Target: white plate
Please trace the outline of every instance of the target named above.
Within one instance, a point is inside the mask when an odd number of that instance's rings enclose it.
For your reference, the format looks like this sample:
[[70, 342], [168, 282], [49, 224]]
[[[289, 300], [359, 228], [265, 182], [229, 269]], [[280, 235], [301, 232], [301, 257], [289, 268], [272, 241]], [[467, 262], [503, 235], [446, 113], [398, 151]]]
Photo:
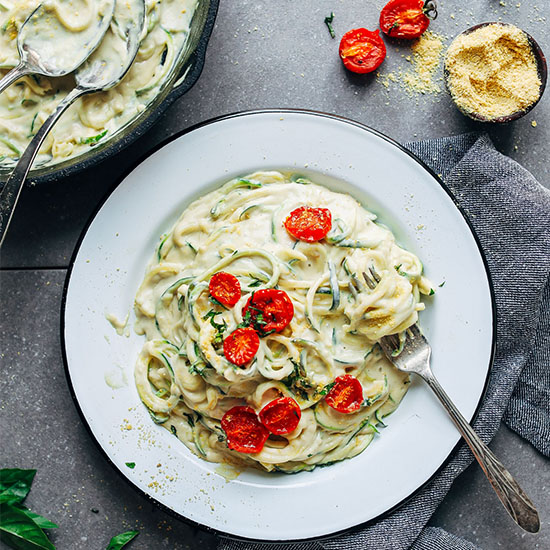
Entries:
[[[416, 379], [398, 410], [388, 420], [388, 425], [362, 455], [331, 466], [293, 475], [245, 471], [232, 480], [224, 469], [195, 457], [166, 430], [153, 424], [141, 403], [133, 382], [134, 361], [144, 341], [130, 330], [128, 336], [118, 336], [105, 317], [110, 312], [123, 319], [129, 311], [131, 328], [133, 298], [161, 234], [169, 229], [187, 204], [227, 180], [260, 169], [288, 170], [304, 174], [319, 183], [353, 194], [395, 232], [399, 242], [422, 258], [427, 275], [436, 286], [436, 296], [426, 299], [428, 309], [419, 317], [433, 348], [433, 370], [465, 417], [471, 420], [483, 393], [493, 354], [493, 308], [491, 287], [481, 252], [471, 229], [438, 178], [397, 144], [361, 125], [336, 117], [308, 112], [275, 110], [233, 115], [202, 125], [164, 145], [140, 163], [113, 191], [89, 225], [76, 252], [66, 284], [63, 333], [67, 372], [78, 407], [95, 440], [115, 466], [135, 487], [181, 517], [231, 536], [265, 540], [293, 540], [330, 535], [380, 517], [409, 497], [437, 472], [460, 439], [457, 431], [429, 389]], [[115, 390], [105, 380], [127, 377], [127, 384]], [[134, 470], [124, 463], [135, 462]]]

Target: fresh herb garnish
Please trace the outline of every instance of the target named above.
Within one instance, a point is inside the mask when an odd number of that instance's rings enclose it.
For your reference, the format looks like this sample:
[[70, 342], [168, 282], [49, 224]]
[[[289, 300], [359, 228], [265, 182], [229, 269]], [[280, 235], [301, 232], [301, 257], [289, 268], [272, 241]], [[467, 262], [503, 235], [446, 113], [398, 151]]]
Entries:
[[324, 388], [318, 392], [319, 395], [323, 395], [324, 396], [328, 394], [334, 386], [335, 384], [334, 380], [333, 382], [330, 383], [324, 386]]
[[193, 428], [194, 428], [195, 424], [195, 420], [193, 415], [192, 414], [184, 413], [184, 415], [187, 419], [187, 421], [190, 427]]
[[175, 426], [174, 425], [170, 425], [170, 429], [172, 434], [177, 437], [177, 430]]
[[105, 550], [120, 550], [136, 537], [139, 533], [139, 531], [135, 530], [134, 531], [130, 531], [122, 533], [113, 537], [110, 541], [108, 546]]
[[219, 345], [223, 342], [223, 335], [227, 327], [227, 323], [223, 318], [221, 323], [218, 323], [215, 319], [216, 316], [222, 314], [222, 312], [211, 310], [203, 316], [203, 320], [210, 319], [210, 323], [212, 327], [216, 329], [216, 333], [212, 343], [215, 347]]
[[212, 296], [210, 296], [209, 299], [211, 302], [212, 303], [217, 306], [220, 307], [225, 310], [227, 310], [229, 309], [225, 306], [215, 298]]
[[435, 294], [435, 292], [433, 288], [430, 288], [429, 296], [431, 296]]
[[324, 21], [332, 38], [334, 39], [335, 37], [335, 32], [333, 28], [332, 24], [334, 17], [334, 12], [331, 12], [329, 16], [325, 17]]
[[0, 540], [12, 548], [20, 550], [56, 550], [42, 529], [58, 528], [56, 524], [41, 516], [29, 510], [22, 504], [30, 491], [36, 470], [10, 469], [1, 469], [0, 474]]
[[304, 400], [309, 400], [309, 395], [308, 391], [314, 388], [307, 377], [307, 374], [303, 366], [299, 363], [291, 359], [290, 361], [294, 366], [293, 372], [286, 378], [282, 380], [283, 384], [300, 396]]
[[136, 465], [135, 462], [126, 462], [125, 464], [128, 468], [133, 469], [134, 469]]
[[98, 142], [106, 135], [108, 130], [105, 130], [99, 134], [85, 138], [80, 138], [79, 143], [82, 144], [87, 144], [94, 145]]
[[437, 286], [442, 287], [445, 285], [446, 281], [444, 281]]

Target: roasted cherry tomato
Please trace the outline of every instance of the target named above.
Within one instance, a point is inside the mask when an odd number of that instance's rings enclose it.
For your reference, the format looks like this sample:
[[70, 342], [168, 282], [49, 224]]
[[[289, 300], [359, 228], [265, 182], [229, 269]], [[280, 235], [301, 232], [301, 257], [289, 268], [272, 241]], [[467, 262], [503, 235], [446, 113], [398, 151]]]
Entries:
[[261, 451], [269, 435], [269, 431], [259, 421], [255, 411], [251, 407], [245, 406], [235, 406], [225, 413], [221, 421], [221, 426], [227, 437], [227, 444], [230, 449], [243, 453], [257, 453]]
[[253, 327], [261, 333], [280, 332], [289, 324], [293, 317], [294, 313], [294, 308], [292, 302], [286, 292], [276, 289], [260, 289], [253, 293], [249, 298], [242, 311], [243, 319], [248, 318]]
[[383, 41], [379, 35], [379, 30], [373, 32], [363, 28], [359, 28], [348, 31], [344, 34], [340, 42], [339, 53], [345, 68], [353, 72], [362, 74], [371, 72], [378, 68], [383, 61], [386, 55], [386, 49]]
[[315, 242], [324, 238], [330, 230], [332, 225], [332, 218], [330, 210], [323, 208], [317, 208], [303, 206], [292, 211], [286, 219], [284, 225], [289, 234], [300, 240], [308, 242]]
[[225, 272], [218, 272], [210, 278], [209, 289], [210, 295], [225, 306], [232, 307], [237, 303], [241, 296], [241, 288], [238, 279], [232, 274]]
[[431, 18], [435, 18], [436, 11], [434, 2], [425, 2], [425, 0], [390, 0], [383, 8], [380, 15], [380, 27], [385, 34], [392, 37], [411, 39], [418, 37], [424, 33], [428, 27]]
[[237, 329], [224, 339], [223, 346], [224, 357], [230, 362], [238, 366], [242, 366], [251, 360], [257, 352], [259, 347], [259, 337], [255, 330], [251, 327], [246, 327]]
[[363, 390], [360, 381], [351, 375], [345, 375], [335, 378], [334, 385], [325, 398], [327, 404], [339, 412], [344, 413], [351, 413], [356, 411], [360, 408], [363, 401]]
[[259, 414], [260, 421], [272, 434], [281, 435], [287, 434], [295, 430], [301, 418], [301, 411], [299, 406], [295, 400], [289, 397], [281, 397], [270, 402], [262, 408]]

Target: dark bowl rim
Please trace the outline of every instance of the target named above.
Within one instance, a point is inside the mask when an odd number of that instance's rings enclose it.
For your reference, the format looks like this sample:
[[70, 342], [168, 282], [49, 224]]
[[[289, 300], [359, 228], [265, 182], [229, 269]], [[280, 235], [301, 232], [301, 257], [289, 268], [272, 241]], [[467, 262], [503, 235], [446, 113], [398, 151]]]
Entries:
[[306, 109], [280, 108], [262, 109], [236, 112], [215, 117], [191, 126], [166, 139], [147, 152], [141, 155], [116, 181], [100, 202], [81, 232], [70, 261], [64, 283], [60, 311], [60, 334], [62, 357], [67, 384], [71, 397], [83, 424], [100, 453], [117, 474], [121, 478], [141, 496], [169, 515], [194, 527], [223, 538], [240, 541], [265, 545], [303, 543], [330, 539], [346, 533], [351, 533], [381, 521], [410, 501], [436, 477], [466, 443], [461, 438], [441, 464], [430, 477], [409, 495], [394, 506], [374, 518], [360, 524], [321, 536], [298, 539], [267, 540], [244, 537], [222, 531], [191, 519], [173, 510], [139, 488], [119, 470], [96, 438], [79, 404], [70, 375], [66, 350], [65, 333], [65, 315], [68, 289], [76, 259], [83, 241], [91, 224], [105, 203], [118, 186], [130, 173], [155, 152], [182, 136], [208, 125], [233, 118], [273, 113], [284, 115], [296, 113], [331, 119], [346, 123], [373, 134], [395, 146], [414, 160], [429, 173], [448, 195], [468, 226], [476, 244], [485, 269], [490, 295], [492, 312], [492, 330], [489, 363], [483, 389], [470, 423], [473, 424], [481, 409], [488, 387], [490, 377], [493, 367], [496, 349], [497, 325], [497, 307], [494, 288], [487, 259], [478, 236], [466, 213], [445, 183], [430, 167], [414, 154], [396, 141], [380, 132], [364, 124], [339, 115]]
[[537, 71], [541, 84], [539, 90], [539, 96], [534, 102], [524, 109], [515, 112], [508, 115], [504, 115], [490, 119], [478, 113], [466, 110], [458, 106], [450, 89], [448, 79], [449, 73], [446, 64], [446, 54], [444, 60], [444, 84], [453, 102], [459, 111], [470, 118], [479, 122], [494, 124], [501, 124], [511, 122], [523, 117], [527, 114], [538, 104], [542, 97], [546, 88], [548, 72], [546, 58], [538, 42], [528, 33], [523, 29], [512, 23], [497, 21], [490, 21], [477, 24], [463, 31], [454, 37], [452, 44], [458, 37], [469, 34], [480, 28], [492, 25], [496, 25], [513, 27], [519, 29], [527, 38], [537, 64]]

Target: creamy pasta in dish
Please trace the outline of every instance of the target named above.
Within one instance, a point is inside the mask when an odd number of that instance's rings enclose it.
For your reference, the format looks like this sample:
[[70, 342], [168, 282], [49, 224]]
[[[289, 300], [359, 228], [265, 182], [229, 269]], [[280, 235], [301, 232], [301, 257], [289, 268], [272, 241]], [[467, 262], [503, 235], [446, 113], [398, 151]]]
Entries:
[[[401, 333], [417, 321], [418, 312], [424, 308], [420, 295], [433, 293], [418, 257], [397, 245], [391, 231], [375, 222], [376, 217], [349, 195], [334, 192], [303, 178], [272, 172], [259, 172], [231, 181], [188, 206], [171, 231], [163, 235], [135, 298], [136, 330], [147, 337], [134, 369], [137, 389], [153, 420], [172, 432], [195, 454], [209, 461], [252, 466], [291, 473], [353, 457], [364, 450], [384, 425], [383, 418], [396, 409], [408, 389], [409, 377], [392, 366], [376, 343], [384, 335]], [[362, 272], [372, 274], [368, 286]]]
[[[54, 164], [86, 152], [101, 141], [108, 139], [127, 123], [140, 114], [157, 94], [172, 68], [188, 37], [190, 24], [199, 0], [146, 0], [146, 22], [144, 36], [134, 64], [122, 82], [109, 91], [89, 95], [77, 100], [61, 118], [48, 136], [39, 153], [35, 165]], [[18, 80], [0, 95], [0, 163], [11, 166], [19, 157], [41, 125], [62, 99], [75, 85], [73, 75], [52, 79], [37, 75], [29, 75]], [[38, 49], [40, 35], [47, 42], [52, 39], [65, 41], [70, 51], [73, 35], [96, 24], [100, 2], [95, 0], [47, 0], [55, 14], [55, 37], [50, 37], [44, 28], [32, 44]], [[0, 0], [0, 77], [18, 64], [17, 35], [22, 24], [39, 4], [41, 0]], [[106, 43], [115, 43], [119, 32], [116, 7], [115, 15], [104, 39]]]

